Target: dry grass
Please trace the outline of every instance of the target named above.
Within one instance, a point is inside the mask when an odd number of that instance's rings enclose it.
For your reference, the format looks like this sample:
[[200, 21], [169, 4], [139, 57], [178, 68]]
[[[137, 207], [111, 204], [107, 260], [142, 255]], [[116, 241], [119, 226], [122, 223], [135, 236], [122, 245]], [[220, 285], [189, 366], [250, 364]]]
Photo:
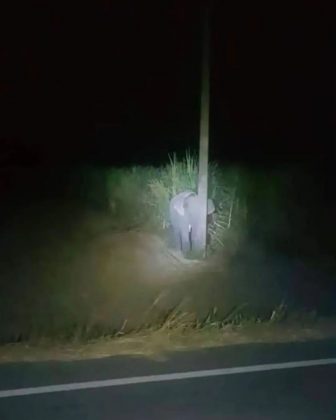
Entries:
[[[244, 339], [245, 335], [237, 334], [237, 325], [241, 328], [247, 319], [266, 311], [266, 318], [274, 324], [283, 320], [283, 314], [279, 303], [283, 298], [287, 282], [292, 288], [298, 276], [297, 269], [283, 259], [274, 262], [258, 255], [256, 246], [235, 258], [232, 251], [225, 250], [201, 263], [186, 260], [168, 250], [166, 244], [157, 236], [144, 231], [116, 230], [113, 218], [106, 212], [83, 207], [79, 204], [53, 200], [30, 206], [26, 205], [3, 226], [1, 240], [3, 252], [0, 267], [0, 310], [1, 314], [0, 341], [16, 343], [1, 349], [1, 360], [64, 357], [99, 357], [120, 352], [153, 352], [155, 348], [172, 349], [185, 346], [221, 345]], [[299, 284], [304, 286], [298, 290], [300, 298], [305, 294], [310, 300], [319, 298], [320, 283], [313, 281], [317, 287], [308, 289], [307, 282], [299, 280]], [[249, 325], [250, 331], [260, 327], [256, 318]], [[216, 308], [216, 313], [211, 313], [209, 318], [209, 308]], [[95, 342], [87, 341], [97, 337], [104, 337]], [[234, 327], [226, 326], [229, 321]]]
[[190, 321], [184, 314], [183, 320], [173, 316], [157, 330], [146, 330], [117, 337], [106, 337], [84, 343], [76, 342], [63, 344], [48, 340], [43, 340], [33, 343], [10, 344], [0, 347], [0, 363], [25, 361], [25, 362], [53, 360], [61, 360], [66, 361], [107, 357], [118, 355], [137, 355], [162, 360], [168, 352], [177, 351], [183, 351], [240, 344], [257, 343], [278, 343], [316, 340], [336, 337], [336, 319], [323, 319], [313, 322], [288, 322], [275, 324], [270, 322], [260, 323], [248, 323], [237, 326], [230, 325], [220, 328], [210, 326], [201, 328], [185, 328]]
[[[31, 241], [28, 237], [19, 255], [15, 247], [12, 260], [7, 257], [8, 265], [0, 279], [2, 286], [0, 305], [2, 320], [0, 335], [2, 342], [30, 342], [43, 338], [53, 339], [57, 346], [60, 341], [81, 341], [99, 337], [119, 335], [141, 330], [147, 333], [164, 336], [179, 333], [183, 335], [190, 330], [197, 335], [205, 327], [219, 330], [228, 324], [240, 325], [248, 319], [257, 324], [259, 318], [276, 323], [283, 320], [286, 310], [281, 304], [284, 294], [283, 280], [294, 282], [296, 274], [295, 269], [290, 271], [286, 261], [268, 262], [257, 256], [243, 256], [236, 258], [227, 252], [202, 262], [186, 260], [170, 251], [158, 236], [146, 232], [136, 231], [116, 232], [112, 230], [96, 235], [79, 234], [83, 229], [74, 228], [74, 233], [61, 237], [59, 229], [57, 238], [52, 231], [49, 236], [56, 242], [47, 241], [48, 246], [41, 240], [29, 255]], [[91, 220], [96, 218], [91, 216], [83, 231], [91, 231]], [[77, 217], [79, 226], [83, 226], [83, 220]], [[309, 297], [319, 295], [308, 290]], [[14, 279], [10, 283], [7, 278]]]

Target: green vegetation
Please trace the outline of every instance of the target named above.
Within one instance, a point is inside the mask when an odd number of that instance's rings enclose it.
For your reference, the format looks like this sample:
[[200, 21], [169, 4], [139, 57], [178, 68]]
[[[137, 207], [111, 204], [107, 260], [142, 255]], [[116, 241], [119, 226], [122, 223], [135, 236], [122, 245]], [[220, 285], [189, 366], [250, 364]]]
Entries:
[[[170, 157], [167, 165], [158, 168], [152, 167], [112, 168], [106, 170], [107, 201], [117, 224], [124, 227], [142, 226], [148, 228], [163, 237], [169, 224], [168, 205], [170, 198], [182, 191], [188, 190], [197, 191], [198, 166], [196, 157], [187, 152], [184, 159], [178, 160], [175, 155]], [[214, 223], [209, 227], [211, 238], [211, 251], [227, 245], [228, 238], [230, 242], [228, 246], [232, 246], [234, 230], [236, 239], [244, 230], [244, 217], [246, 213], [246, 201], [239, 191], [239, 184], [240, 180], [238, 170], [231, 168], [223, 168], [215, 163], [210, 162], [209, 169], [209, 198], [213, 198], [216, 208], [216, 215]]]

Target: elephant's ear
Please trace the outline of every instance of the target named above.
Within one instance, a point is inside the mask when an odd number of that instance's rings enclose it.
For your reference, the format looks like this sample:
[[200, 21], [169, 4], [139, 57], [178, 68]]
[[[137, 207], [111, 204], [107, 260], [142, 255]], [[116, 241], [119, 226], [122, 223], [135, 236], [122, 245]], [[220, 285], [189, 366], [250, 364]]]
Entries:
[[184, 216], [185, 211], [184, 204], [184, 200], [178, 200], [180, 201], [175, 201], [173, 205], [174, 210], [181, 216]]
[[175, 202], [173, 206], [179, 215], [183, 216], [185, 215], [185, 211], [188, 207], [188, 202], [187, 198], [194, 196], [195, 196], [195, 193], [190, 191], [186, 191], [184, 192], [175, 197], [178, 198]]
[[183, 202], [178, 205], [175, 206], [176, 211], [182, 216], [186, 215], [185, 214], [185, 210], [186, 212], [189, 206], [189, 204], [187, 200], [184, 200]]
[[185, 214], [186, 209], [187, 211], [188, 206], [188, 202], [184, 200], [182, 203], [180, 203], [174, 207], [178, 213], [182, 216], [186, 215]]
[[184, 216], [185, 208], [184, 210], [184, 205], [182, 205], [178, 204], [180, 205], [175, 205], [174, 208], [177, 212], [179, 215]]

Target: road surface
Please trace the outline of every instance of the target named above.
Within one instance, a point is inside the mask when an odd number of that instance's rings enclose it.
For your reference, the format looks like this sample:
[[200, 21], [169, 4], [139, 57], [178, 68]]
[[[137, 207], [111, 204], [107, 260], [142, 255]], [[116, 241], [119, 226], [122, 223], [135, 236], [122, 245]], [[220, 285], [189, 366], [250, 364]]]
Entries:
[[241, 419], [282, 419], [327, 420], [336, 419], [336, 339], [311, 342], [290, 344], [264, 344], [242, 345], [206, 350], [173, 353], [160, 360], [138, 357], [116, 357], [94, 360], [70, 362], [13, 363], [0, 365], [0, 419], [57, 420], [163, 419]]

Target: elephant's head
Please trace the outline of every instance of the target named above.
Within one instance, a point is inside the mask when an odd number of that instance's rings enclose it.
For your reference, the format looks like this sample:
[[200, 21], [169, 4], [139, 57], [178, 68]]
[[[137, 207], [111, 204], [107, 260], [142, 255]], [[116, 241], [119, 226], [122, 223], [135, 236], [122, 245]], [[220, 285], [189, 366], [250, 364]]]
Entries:
[[[178, 194], [171, 199], [170, 204], [170, 219], [173, 230], [174, 231], [175, 243], [176, 248], [181, 250], [185, 253], [198, 248], [197, 243], [198, 245], [201, 222], [200, 224], [200, 200], [198, 195], [191, 191], [185, 191]], [[214, 202], [208, 198], [208, 215], [214, 214], [215, 209]]]

